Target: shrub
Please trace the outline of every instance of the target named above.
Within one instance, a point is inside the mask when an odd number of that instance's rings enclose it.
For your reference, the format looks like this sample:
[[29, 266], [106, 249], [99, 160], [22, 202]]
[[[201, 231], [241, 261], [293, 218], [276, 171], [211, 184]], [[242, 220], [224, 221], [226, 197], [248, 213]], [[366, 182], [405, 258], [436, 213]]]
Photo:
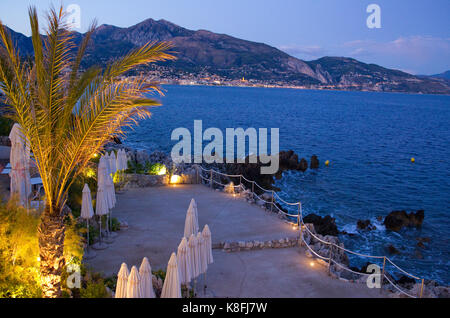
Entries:
[[[0, 202], [0, 298], [30, 298], [41, 297], [40, 278], [38, 236], [37, 229], [40, 222], [40, 218], [36, 211], [27, 211], [22, 207], [18, 207], [14, 201], [11, 201], [6, 204]], [[69, 219], [66, 229], [64, 252], [64, 256], [67, 263], [74, 262], [81, 262], [83, 251], [81, 242], [81, 238], [78, 234], [73, 222]]]
[[7, 136], [9, 135], [11, 130], [14, 123], [13, 120], [9, 119], [10, 118], [2, 117], [0, 115], [0, 136]]

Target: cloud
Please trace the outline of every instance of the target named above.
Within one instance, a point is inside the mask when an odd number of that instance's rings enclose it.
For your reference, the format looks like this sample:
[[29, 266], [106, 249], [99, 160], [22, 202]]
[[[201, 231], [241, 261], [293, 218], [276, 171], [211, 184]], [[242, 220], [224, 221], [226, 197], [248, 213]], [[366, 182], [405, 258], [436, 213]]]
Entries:
[[283, 45], [279, 47], [279, 49], [291, 55], [303, 58], [317, 58], [322, 57], [327, 54], [327, 50], [322, 47], [315, 45], [304, 46], [300, 45]]
[[378, 64], [385, 67], [406, 70], [410, 73], [415, 74], [429, 74], [440, 73], [450, 69], [450, 38], [446, 38], [417, 35], [412, 36], [402, 37], [389, 41], [357, 40], [346, 42], [341, 44], [324, 47], [316, 45], [285, 45], [278, 47], [287, 53], [302, 59], [316, 59], [327, 55], [332, 56], [342, 56], [355, 58], [364, 62]]
[[389, 61], [387, 66], [391, 67], [395, 66], [398, 68], [408, 69], [413, 72], [413, 68], [418, 72], [424, 72], [434, 66], [436, 70], [440, 69], [444, 70], [449, 67], [448, 61], [450, 61], [450, 38], [443, 38], [427, 36], [411, 36], [407, 37], [400, 37], [394, 40], [385, 42], [380, 42], [367, 40], [367, 41], [362, 40], [347, 42], [343, 44], [340, 50], [352, 58], [377, 61]]

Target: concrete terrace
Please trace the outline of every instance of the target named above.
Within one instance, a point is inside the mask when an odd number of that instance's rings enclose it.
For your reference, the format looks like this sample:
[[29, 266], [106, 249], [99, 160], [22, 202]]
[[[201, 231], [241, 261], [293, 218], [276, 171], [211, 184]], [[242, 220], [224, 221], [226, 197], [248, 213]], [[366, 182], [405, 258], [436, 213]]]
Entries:
[[[222, 192], [213, 191], [204, 185], [178, 185], [162, 187], [132, 189], [117, 195], [118, 203], [112, 214], [119, 219], [128, 222], [130, 228], [120, 232], [114, 243], [110, 244], [108, 250], [96, 251], [97, 255], [94, 259], [87, 261], [95, 270], [110, 275], [118, 272], [122, 262], [126, 262], [128, 266], [139, 265], [144, 256], [148, 257], [153, 270], [161, 269], [165, 270], [171, 253], [176, 251], [183, 234], [185, 215], [191, 199], [195, 197], [198, 207], [200, 229], [207, 223], [212, 231], [213, 245], [223, 241], [270, 240], [296, 236], [297, 234], [290, 226], [275, 215], [269, 213], [254, 205], [250, 205], [244, 200]], [[208, 297], [381, 297], [379, 290], [372, 290], [361, 284], [353, 284], [328, 277], [326, 268], [317, 265], [313, 267], [309, 265], [311, 260], [305, 256], [304, 248], [295, 247], [282, 249], [268, 249], [231, 253], [213, 249], [214, 263], [209, 266], [207, 275]], [[204, 293], [199, 293], [200, 298]]]

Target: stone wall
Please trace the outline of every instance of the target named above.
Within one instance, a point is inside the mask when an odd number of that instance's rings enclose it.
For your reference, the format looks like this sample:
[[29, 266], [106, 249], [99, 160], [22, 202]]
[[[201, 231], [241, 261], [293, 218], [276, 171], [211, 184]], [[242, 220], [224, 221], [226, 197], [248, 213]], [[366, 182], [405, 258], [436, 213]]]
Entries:
[[222, 248], [226, 252], [234, 252], [256, 250], [274, 248], [287, 248], [291, 247], [298, 246], [299, 241], [299, 237], [294, 238], [287, 238], [275, 240], [261, 241], [256, 240], [252, 241], [223, 242], [219, 244], [216, 248]]

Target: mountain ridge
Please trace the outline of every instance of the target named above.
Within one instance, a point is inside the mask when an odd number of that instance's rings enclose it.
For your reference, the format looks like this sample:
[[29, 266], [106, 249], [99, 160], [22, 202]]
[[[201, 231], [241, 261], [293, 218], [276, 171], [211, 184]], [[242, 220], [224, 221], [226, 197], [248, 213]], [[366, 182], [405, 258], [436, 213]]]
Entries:
[[[220, 34], [205, 30], [189, 30], [164, 19], [156, 20], [150, 18], [126, 28], [105, 24], [100, 25], [94, 33], [82, 64], [85, 68], [98, 64], [103, 65], [132, 49], [151, 41], [172, 41], [178, 60], [160, 63], [155, 66], [138, 69], [140, 73], [152, 70], [163, 77], [178, 78], [192, 78], [219, 77], [223, 82], [239, 80], [244, 77], [253, 83], [266, 85], [295, 86], [310, 88], [344, 89], [357, 90], [445, 94], [450, 94], [450, 85], [448, 81], [435, 77], [415, 76], [401, 71], [389, 69], [373, 64], [366, 64], [349, 57], [324, 57], [311, 61], [304, 61], [267, 44], [244, 40], [225, 34]], [[15, 42], [20, 49], [22, 55], [32, 54], [31, 38], [9, 29]], [[85, 34], [74, 32], [75, 43], [80, 41]]]

